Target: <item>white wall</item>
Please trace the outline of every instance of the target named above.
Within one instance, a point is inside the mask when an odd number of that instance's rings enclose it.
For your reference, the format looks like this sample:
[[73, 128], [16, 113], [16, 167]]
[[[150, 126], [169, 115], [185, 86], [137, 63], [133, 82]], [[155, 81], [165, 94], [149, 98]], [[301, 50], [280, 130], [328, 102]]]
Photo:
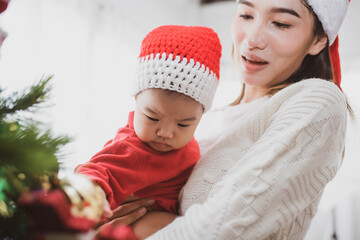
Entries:
[[[221, 83], [214, 105], [220, 105], [233, 100], [240, 90], [240, 84], [233, 69], [230, 56], [231, 48], [230, 25], [235, 9], [235, 2], [230, 2], [200, 6], [197, 1], [187, 0], [156, 0], [152, 1], [142, 0], [135, 1], [115, 0], [12, 0], [7, 10], [0, 18], [2, 27], [7, 30], [9, 35], [3, 45], [0, 66], [0, 84], [10, 89], [18, 89], [28, 85], [44, 75], [54, 74], [53, 107], [45, 110], [42, 116], [46, 122], [50, 123], [57, 132], [68, 134], [74, 137], [74, 141], [68, 146], [70, 152], [65, 160], [67, 169], [71, 169], [77, 164], [86, 160], [100, 148], [105, 141], [113, 136], [117, 128], [123, 125], [127, 118], [128, 111], [132, 109], [133, 99], [128, 93], [136, 68], [136, 62], [141, 41], [151, 29], [164, 24], [206, 25], [212, 27], [219, 34], [223, 47], [221, 66]], [[350, 102], [355, 110], [358, 110], [360, 101], [357, 92], [359, 82], [360, 30], [351, 23], [359, 22], [360, 1], [353, 1], [340, 33], [340, 48], [343, 70], [343, 89], [348, 94]]]
[[[210, 26], [218, 33], [223, 45], [221, 64], [221, 83], [213, 105], [220, 105], [232, 101], [240, 90], [240, 84], [232, 67], [230, 54], [231, 49], [230, 25], [235, 9], [235, 2], [231, 2], [201, 6], [195, 0], [140, 0], [136, 1], [114, 0], [12, 0], [7, 11], [0, 16], [2, 28], [7, 30], [9, 35], [3, 45], [0, 64], [0, 84], [11, 90], [27, 86], [44, 75], [54, 74], [53, 83], [54, 87], [52, 99], [54, 106], [46, 110], [42, 116], [46, 122], [51, 123], [55, 131], [73, 136], [74, 140], [68, 147], [70, 152], [65, 160], [67, 169], [71, 169], [80, 162], [84, 162], [102, 146], [105, 141], [113, 136], [117, 128], [123, 125], [127, 118], [128, 111], [132, 109], [133, 101], [129, 91], [136, 67], [136, 62], [141, 41], [150, 30], [160, 25], [169, 24], [202, 25]], [[350, 103], [358, 111], [360, 101], [357, 91], [359, 85], [360, 47], [360, 30], [353, 23], [359, 22], [360, 1], [353, 1], [340, 33], [340, 49], [343, 71], [343, 89], [348, 94]], [[349, 172], [354, 169], [349, 166]]]
[[[114, 136], [116, 130], [126, 122], [128, 112], [132, 109], [133, 99], [128, 93], [134, 76], [141, 40], [151, 29], [164, 24], [191, 24], [196, 21], [196, 15], [192, 11], [197, 12], [199, 7], [196, 1], [176, 1], [158, 0], [154, 1], [94, 0], [64, 0], [60, 1], [52, 0], [12, 0], [6, 12], [1, 15], [1, 24], [9, 35], [3, 44], [0, 65], [0, 83], [10, 90], [19, 89], [29, 85], [44, 75], [54, 74], [53, 83], [54, 87], [52, 99], [53, 107], [46, 110], [40, 117], [46, 122], [51, 123], [56, 132], [67, 134], [74, 137], [74, 141], [67, 146], [68, 152], [64, 166], [70, 172], [78, 163], [86, 161], [103, 146], [106, 141]], [[195, 16], [191, 20], [189, 16]]]

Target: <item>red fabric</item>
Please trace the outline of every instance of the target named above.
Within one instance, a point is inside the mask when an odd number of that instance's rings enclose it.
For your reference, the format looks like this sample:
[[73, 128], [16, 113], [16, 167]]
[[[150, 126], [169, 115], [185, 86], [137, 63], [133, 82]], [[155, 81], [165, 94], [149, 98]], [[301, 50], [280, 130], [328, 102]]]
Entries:
[[0, 13], [1, 13], [7, 9], [8, 4], [9, 0], [0, 0]]
[[41, 191], [32, 191], [25, 194], [18, 199], [17, 204], [18, 207], [25, 210], [30, 215], [30, 227], [35, 230], [50, 232], [87, 232], [97, 223], [84, 217], [73, 217], [70, 212], [71, 204], [62, 190], [54, 190], [49, 192]]
[[340, 87], [341, 81], [341, 71], [340, 58], [338, 49], [339, 45], [339, 38], [337, 37], [333, 44], [330, 47], [330, 54], [332, 66], [334, 78], [334, 82], [341, 90], [341, 85]]
[[194, 138], [183, 148], [173, 151], [165, 153], [159, 152], [152, 149], [140, 140], [136, 135], [133, 126], [133, 122], [134, 112], [130, 112], [128, 123], [124, 128], [119, 129], [114, 139], [108, 142], [102, 150], [93, 156], [89, 162], [79, 165], [75, 171], [88, 176], [99, 184], [105, 192], [112, 210], [117, 207], [128, 197], [133, 196], [140, 198], [149, 198], [157, 201], [152, 207], [153, 210], [163, 210], [176, 214], [178, 209], [178, 194], [182, 187], [186, 182], [190, 174], [193, 167], [200, 157], [199, 147]]
[[[333, 71], [334, 78], [334, 82], [342, 91], [340, 84], [341, 86], [341, 68], [339, 52], [338, 50], [339, 46], [339, 38], [338, 35], [334, 42], [330, 47], [330, 54]], [[351, 0], [348, 1], [351, 2]]]
[[210, 28], [199, 26], [191, 26], [165, 25], [157, 28], [153, 30], [146, 36], [142, 42], [139, 58], [140, 58], [154, 54], [154, 56], [158, 53], [166, 53], [166, 57], [173, 53], [173, 58], [180, 56], [181, 62], [185, 56], [189, 63], [192, 58], [195, 63], [198, 62], [208, 68], [216, 74], [218, 80], [220, 78], [219, 73], [220, 68], [221, 46], [219, 39], [216, 33]]

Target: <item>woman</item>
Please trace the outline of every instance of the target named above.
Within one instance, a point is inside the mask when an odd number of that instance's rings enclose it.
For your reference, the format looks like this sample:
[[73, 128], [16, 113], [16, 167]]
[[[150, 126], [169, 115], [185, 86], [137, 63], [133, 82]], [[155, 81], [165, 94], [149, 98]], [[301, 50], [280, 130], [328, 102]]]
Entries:
[[[334, 42], [348, 5], [347, 0], [267, 0], [239, 0], [236, 13], [232, 24], [233, 58], [244, 85], [243, 91], [237, 100], [226, 108], [209, 112], [199, 125], [198, 139], [202, 157], [182, 191], [180, 212], [182, 216], [178, 217], [170, 224], [150, 237], [150, 239], [303, 239], [314, 216], [325, 185], [336, 175], [343, 158], [347, 113], [347, 104], [346, 99], [340, 88], [340, 79], [336, 60], [331, 65], [329, 48]], [[127, 215], [127, 208], [135, 209], [139, 206], [146, 206], [141, 201], [121, 208], [114, 212], [114, 216], [126, 215], [116, 221], [131, 222], [133, 217], [138, 218], [137, 211]], [[150, 213], [137, 223], [139, 230], [143, 225]]]

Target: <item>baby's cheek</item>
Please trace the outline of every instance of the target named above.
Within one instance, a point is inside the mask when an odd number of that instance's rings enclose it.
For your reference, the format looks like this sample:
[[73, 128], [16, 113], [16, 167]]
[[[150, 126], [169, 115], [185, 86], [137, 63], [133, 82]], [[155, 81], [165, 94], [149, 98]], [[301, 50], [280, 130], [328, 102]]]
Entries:
[[189, 131], [187, 134], [182, 137], [181, 141], [181, 145], [183, 145], [180, 147], [184, 147], [186, 145], [191, 141], [193, 137], [194, 131]]
[[135, 132], [138, 138], [142, 141], [146, 141], [146, 134], [144, 133], [144, 129], [140, 128], [135, 128]]

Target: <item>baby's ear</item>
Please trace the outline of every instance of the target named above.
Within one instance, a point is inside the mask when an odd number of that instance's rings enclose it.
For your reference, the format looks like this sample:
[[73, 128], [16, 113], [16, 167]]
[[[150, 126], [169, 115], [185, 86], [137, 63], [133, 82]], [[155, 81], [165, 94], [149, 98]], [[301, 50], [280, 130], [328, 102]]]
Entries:
[[324, 35], [319, 35], [314, 38], [312, 44], [309, 49], [308, 54], [312, 55], [316, 55], [322, 51], [326, 46], [328, 43], [328, 39], [326, 34], [322, 34]]

